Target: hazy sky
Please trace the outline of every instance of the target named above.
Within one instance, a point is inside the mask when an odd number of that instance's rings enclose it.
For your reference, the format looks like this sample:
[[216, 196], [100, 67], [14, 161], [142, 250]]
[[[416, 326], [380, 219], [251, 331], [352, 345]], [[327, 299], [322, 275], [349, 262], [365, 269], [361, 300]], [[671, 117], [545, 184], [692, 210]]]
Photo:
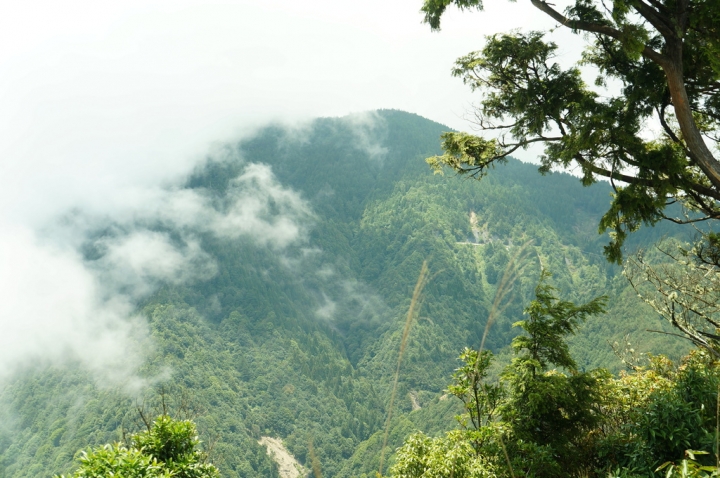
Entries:
[[[458, 129], [468, 127], [463, 117], [474, 97], [458, 78], [449, 76], [454, 59], [481, 46], [484, 35], [516, 28], [546, 28], [554, 25], [526, 2], [491, 1], [483, 13], [449, 11], [438, 34], [422, 23], [421, 0], [286, 0], [224, 1], [190, 0], [101, 2], [86, 0], [7, 2], [0, 20], [0, 175], [5, 182], [0, 189], [0, 215], [20, 211], [27, 220], [27, 208], [17, 209], [18, 200], [38, 214], [65, 208], [69, 202], [105, 197], [114, 187], [152, 183], [184, 171], [216, 141], [230, 140], [253, 126], [272, 118], [290, 119], [340, 115], [378, 108], [396, 108], [414, 112]], [[47, 204], [46, 199], [55, 195], [63, 199]]]
[[[132, 342], [135, 329], [122, 322], [131, 309], [131, 296], [108, 302], [103, 275], [84, 264], [77, 251], [72, 227], [59, 228], [52, 226], [71, 211], [81, 211], [87, 216], [133, 216], [145, 206], [160, 208], [169, 193], [167, 189], [219, 143], [241, 137], [269, 120], [296, 121], [319, 116], [338, 116], [380, 108], [394, 108], [414, 112], [457, 129], [469, 128], [463, 117], [473, 101], [473, 94], [449, 72], [456, 58], [482, 46], [483, 36], [515, 28], [546, 29], [554, 24], [524, 1], [516, 3], [493, 0], [482, 13], [449, 11], [438, 34], [422, 23], [421, 0], [254, 0], [220, 1], [198, 0], [124, 0], [115, 2], [91, 0], [25, 0], [4, 3], [0, 24], [0, 289], [13, 296], [0, 301], [0, 373], [53, 349], [51, 361], [68, 354], [75, 359], [93, 361], [97, 349], [114, 350], [103, 344], [116, 337], [118, 354], [106, 357], [109, 364], [123, 355], [123, 341]], [[167, 268], [149, 267], [142, 247], [169, 248], [166, 239], [140, 231], [107, 249], [137, 258], [138, 284], [145, 284], [200, 257], [190, 241], [184, 250], [167, 250]], [[275, 183], [270, 171], [254, 170], [245, 174], [261, 174], [268, 194], [292, 195]], [[63, 330], [75, 329], [74, 336], [62, 337]]]

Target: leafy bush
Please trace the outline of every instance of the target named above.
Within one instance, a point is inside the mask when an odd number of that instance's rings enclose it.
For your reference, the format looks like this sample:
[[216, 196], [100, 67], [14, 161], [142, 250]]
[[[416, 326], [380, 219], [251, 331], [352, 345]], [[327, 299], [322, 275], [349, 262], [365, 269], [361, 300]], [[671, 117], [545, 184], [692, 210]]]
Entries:
[[463, 401], [464, 413], [456, 418], [462, 427], [436, 439], [418, 433], [411, 435], [397, 453], [397, 461], [390, 471], [397, 477], [470, 476], [506, 477], [546, 477], [719, 476], [715, 458], [707, 451], [715, 450], [720, 368], [705, 349], [693, 350], [678, 366], [664, 356], [650, 356], [647, 365], [614, 377], [604, 369], [579, 372], [564, 340], [585, 317], [602, 312], [604, 299], [599, 298], [580, 306], [555, 298], [555, 289], [546, 283], [548, 275], [544, 273], [536, 290], [536, 298], [525, 311], [529, 319], [515, 323], [526, 332], [512, 341], [516, 356], [506, 368], [499, 383], [486, 383], [492, 353], [467, 349], [459, 356], [463, 364], [455, 373], [448, 392]]
[[93, 449], [88, 452], [83, 451], [79, 460], [81, 465], [71, 478], [102, 478], [113, 476], [128, 478], [220, 478], [219, 470], [213, 465], [206, 462], [206, 455], [199, 448], [200, 442], [193, 422], [175, 420], [166, 415], [160, 415], [148, 430], [134, 435], [130, 439], [130, 446], [125, 446], [118, 443], [105, 445]]

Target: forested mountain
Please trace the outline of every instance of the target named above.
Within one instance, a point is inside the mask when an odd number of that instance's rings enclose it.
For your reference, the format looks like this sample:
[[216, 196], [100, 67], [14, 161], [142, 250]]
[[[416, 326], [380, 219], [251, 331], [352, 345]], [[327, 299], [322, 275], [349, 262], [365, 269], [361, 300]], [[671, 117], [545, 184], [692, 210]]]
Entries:
[[[499, 287], [508, 289], [486, 341], [502, 363], [520, 317], [538, 281], [541, 266], [553, 274], [552, 282], [567, 299], [586, 301], [603, 294], [610, 296], [608, 314], [589, 320], [570, 343], [580, 368], [623, 368], [609, 345], [629, 334], [638, 351], [661, 352], [676, 356], [686, 349], [670, 336], [645, 332], [665, 325], [637, 299], [615, 266], [609, 265], [601, 255], [607, 238], [597, 234], [597, 221], [609, 206], [611, 187], [603, 182], [586, 188], [566, 173], [540, 177], [535, 166], [512, 160], [479, 182], [432, 174], [424, 159], [439, 152], [439, 135], [448, 128], [415, 115], [393, 110], [365, 114], [321, 119], [299, 126], [271, 125], [211, 156], [174, 190], [207, 206], [194, 220], [189, 210], [168, 204], [168, 213], [134, 225], [186, 248], [196, 248], [203, 263], [189, 280], [160, 282], [137, 306], [148, 326], [152, 347], [139, 373], [149, 384], [133, 395], [121, 388], [100, 383], [81, 368], [28, 367], [0, 390], [0, 477], [36, 477], [71, 471], [73, 456], [78, 449], [121, 439], [121, 432], [138, 428], [137, 403], [156, 403], [162, 386], [170, 403], [192, 403], [199, 429], [222, 476], [279, 477], [277, 466], [258, 442], [262, 436], [278, 437], [307, 469], [319, 466], [324, 477], [356, 476], [376, 470], [406, 315], [423, 261], [428, 262], [429, 276], [418, 317], [412, 324], [401, 366], [388, 448], [391, 452], [416, 428], [432, 433], [453, 427], [457, 404], [443, 395], [462, 348], [479, 346]], [[107, 238], [133, 234], [109, 220], [87, 237], [81, 248], [87, 264], [102, 264]], [[635, 247], [676, 231], [666, 226], [636, 234]], [[502, 283], [508, 264], [516, 264], [520, 273], [512, 284]]]

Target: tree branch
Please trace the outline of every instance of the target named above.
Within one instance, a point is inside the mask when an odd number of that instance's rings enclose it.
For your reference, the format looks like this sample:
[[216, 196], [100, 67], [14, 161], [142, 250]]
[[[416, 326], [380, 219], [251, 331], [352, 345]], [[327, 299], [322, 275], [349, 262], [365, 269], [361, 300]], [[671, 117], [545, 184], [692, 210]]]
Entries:
[[591, 162], [583, 157], [581, 154], [577, 153], [574, 157], [577, 162], [583, 167], [595, 174], [615, 180], [622, 181], [628, 184], [638, 184], [647, 187], [653, 187], [652, 181], [642, 178], [627, 175], [613, 171], [609, 171], [595, 165]]
[[[621, 31], [607, 25], [579, 20], [571, 19], [563, 15], [553, 8], [547, 2], [540, 0], [531, 0], [532, 5], [563, 25], [574, 30], [579, 30], [606, 35], [620, 41], [624, 38]], [[670, 62], [669, 58], [662, 54], [645, 45], [641, 51], [642, 55], [662, 66], [662, 65]]]
[[661, 125], [666, 133], [671, 139], [674, 143], [680, 143], [681, 141], [668, 125], [665, 118], [665, 111], [668, 104], [664, 102], [659, 110], [657, 110], [658, 115]]
[[664, 17], [657, 11], [641, 0], [637, 0], [635, 4], [633, 5], [637, 12], [659, 31], [659, 33], [664, 37], [676, 36], [669, 18]]

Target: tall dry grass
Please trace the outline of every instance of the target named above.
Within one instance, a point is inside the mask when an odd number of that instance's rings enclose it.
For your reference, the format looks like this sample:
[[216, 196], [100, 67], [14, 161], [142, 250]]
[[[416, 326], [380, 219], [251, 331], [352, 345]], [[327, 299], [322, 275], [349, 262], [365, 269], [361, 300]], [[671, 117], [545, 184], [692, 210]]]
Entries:
[[[511, 294], [514, 290], [515, 283], [519, 277], [521, 272], [529, 264], [526, 260], [532, 250], [528, 248], [532, 244], [533, 240], [528, 240], [519, 248], [511, 258], [506, 267], [495, 294], [478, 352], [478, 358], [484, 349], [485, 343], [490, 330], [497, 317], [509, 306]], [[501, 433], [498, 435], [503, 452], [512, 478], [515, 478], [514, 470]], [[479, 366], [480, 360], [476, 361], [476, 367]]]
[[322, 478], [320, 463], [315, 451], [312, 438], [310, 438], [308, 442], [308, 453], [310, 457], [311, 465], [312, 470], [314, 478]]
[[426, 285], [429, 279], [429, 271], [427, 261], [424, 261], [413, 292], [402, 335], [399, 353], [387, 415], [382, 447], [381, 449], [379, 469], [378, 473], [381, 477], [384, 463], [384, 457], [387, 443], [394, 404], [396, 398], [397, 388], [402, 360], [413, 321], [417, 312], [420, 308], [422, 300], [422, 292]]
[[[530, 246], [534, 240], [529, 240], [516, 250], [507, 265], [496, 290], [478, 351], [480, 353], [484, 350], [485, 344], [491, 328], [497, 318], [510, 305], [510, 298], [515, 288], [515, 284], [522, 271], [528, 264], [527, 260], [533, 250]], [[419, 311], [422, 301], [422, 293], [429, 280], [429, 272], [427, 261], [424, 261], [414, 289], [410, 305], [403, 330], [391, 395], [385, 426], [377, 476], [381, 477], [384, 465], [384, 459], [397, 389], [402, 361], [407, 344], [407, 340], [415, 317]], [[501, 445], [507, 461], [511, 476], [515, 478], [510, 459], [500, 435]]]

